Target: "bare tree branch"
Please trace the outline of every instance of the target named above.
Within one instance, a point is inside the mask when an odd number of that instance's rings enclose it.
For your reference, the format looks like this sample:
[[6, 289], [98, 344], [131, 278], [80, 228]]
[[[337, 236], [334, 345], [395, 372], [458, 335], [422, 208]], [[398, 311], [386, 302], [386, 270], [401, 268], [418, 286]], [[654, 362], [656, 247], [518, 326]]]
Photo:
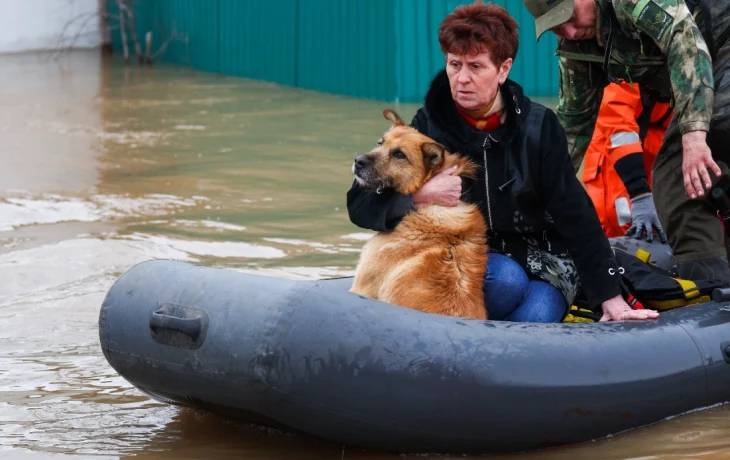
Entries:
[[137, 33], [136, 27], [135, 16], [134, 12], [132, 8], [128, 7], [125, 0], [117, 0], [120, 10], [121, 15], [127, 14], [130, 33], [137, 57], [140, 64], [144, 63], [143, 62], [143, 56], [139, 39]]
[[152, 47], [153, 35], [151, 31], [147, 31], [145, 39], [146, 45], [145, 55], [145, 59], [148, 64], [152, 62], [153, 61], [152, 52]]
[[[145, 32], [145, 43], [146, 49], [143, 53], [136, 27], [136, 15], [134, 9], [133, 2], [129, 0], [114, 0], [119, 10], [119, 15], [112, 15], [105, 11], [82, 13], [68, 21], [63, 27], [51, 57], [56, 60], [72, 49], [82, 35], [90, 32], [86, 30], [89, 23], [95, 19], [101, 21], [110, 32], [118, 29], [120, 34], [122, 51], [125, 64], [129, 63], [130, 59], [129, 40], [131, 39], [134, 50], [140, 64], [146, 61], [149, 64], [164, 53], [172, 42], [176, 40], [183, 41], [189, 48], [189, 40], [186, 34], [181, 34], [177, 32], [175, 20], [172, 20], [172, 30], [168, 33], [161, 24], [156, 25], [163, 30], [162, 36], [168, 36], [155, 51], [153, 47], [153, 33], [149, 30]], [[67, 0], [71, 3], [75, 0]]]
[[153, 60], [164, 53], [171, 42], [177, 38], [178, 36], [176, 28], [176, 23], [173, 19], [172, 24], [172, 30], [170, 34], [166, 40], [162, 43], [160, 47], [157, 51], [152, 57]]
[[[119, 16], [103, 12], [101, 13], [86, 13], [78, 15], [66, 23], [59, 34], [56, 46], [54, 47], [50, 57], [52, 59], [57, 60], [70, 50], [83, 34], [97, 33], [96, 29], [92, 31], [87, 31], [87, 25], [96, 18], [102, 21], [107, 21], [115, 19], [119, 20]], [[79, 25], [74, 36], [69, 36], [69, 31], [75, 24]], [[118, 26], [111, 26], [110, 30], [114, 29]]]
[[120, 10], [120, 29], [122, 45], [124, 61], [127, 65], [129, 62], [129, 52], [127, 42], [127, 38], [125, 22], [125, 15], [123, 9], [125, 7], [122, 0], [117, 0], [117, 4]]

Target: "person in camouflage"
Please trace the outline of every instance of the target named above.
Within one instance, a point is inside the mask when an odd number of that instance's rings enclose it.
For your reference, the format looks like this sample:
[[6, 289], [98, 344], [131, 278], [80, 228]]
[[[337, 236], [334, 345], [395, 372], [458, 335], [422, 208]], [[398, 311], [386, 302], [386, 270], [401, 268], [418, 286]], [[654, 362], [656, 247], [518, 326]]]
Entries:
[[[654, 164], [652, 181], [653, 199], [648, 201], [650, 207], [656, 206], [656, 212], [665, 230], [676, 260], [680, 277], [690, 279], [730, 279], [723, 228], [708, 192], [714, 186], [727, 187], [730, 158], [730, 2], [726, 0], [522, 0], [535, 19], [537, 38], [550, 29], [559, 37], [558, 46], [560, 86], [558, 115], [565, 129], [574, 166], [579, 167], [591, 138], [604, 87], [610, 82], [628, 81], [670, 97], [673, 103], [674, 115]], [[632, 171], [632, 160], [641, 168], [638, 155], [628, 155], [623, 170]]]

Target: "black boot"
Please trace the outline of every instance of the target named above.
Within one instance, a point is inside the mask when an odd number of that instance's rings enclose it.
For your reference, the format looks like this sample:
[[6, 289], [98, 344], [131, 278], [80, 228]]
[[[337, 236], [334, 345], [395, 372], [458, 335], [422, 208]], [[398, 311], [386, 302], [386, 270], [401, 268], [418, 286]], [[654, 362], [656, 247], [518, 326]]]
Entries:
[[730, 282], [730, 269], [727, 256], [701, 260], [681, 263], [677, 264], [677, 270], [680, 278], [694, 281], [707, 280], [722, 280]]

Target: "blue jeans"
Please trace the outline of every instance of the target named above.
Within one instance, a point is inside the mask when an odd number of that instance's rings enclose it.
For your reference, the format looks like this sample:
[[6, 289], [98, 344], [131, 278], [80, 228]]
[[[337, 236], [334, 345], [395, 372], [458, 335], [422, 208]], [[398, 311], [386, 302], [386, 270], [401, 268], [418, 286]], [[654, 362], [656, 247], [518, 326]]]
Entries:
[[485, 283], [485, 301], [490, 320], [501, 320], [525, 322], [559, 322], [565, 314], [567, 307], [566, 301], [561, 292], [551, 284], [541, 281], [529, 279], [525, 271], [519, 264], [508, 257], [498, 253], [489, 253]]

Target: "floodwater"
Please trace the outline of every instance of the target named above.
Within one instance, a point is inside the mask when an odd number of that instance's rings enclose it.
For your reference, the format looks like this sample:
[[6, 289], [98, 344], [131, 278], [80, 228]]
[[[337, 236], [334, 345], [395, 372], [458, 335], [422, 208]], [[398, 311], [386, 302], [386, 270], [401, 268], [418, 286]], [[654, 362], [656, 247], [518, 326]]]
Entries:
[[[388, 124], [381, 115], [384, 104], [285, 88], [272, 84], [222, 77], [171, 67], [123, 68], [96, 52], [74, 52], [55, 62], [40, 54], [0, 56], [0, 368], [0, 458], [126, 458], [387, 459], [395, 455], [347, 449], [302, 435], [271, 430], [197, 411], [160, 404], [137, 392], [107, 364], [98, 345], [97, 319], [102, 298], [117, 276], [137, 262], [153, 258], [169, 258], [275, 276], [300, 279], [352, 274], [360, 247], [370, 234], [351, 225], [346, 215], [345, 194], [351, 182], [350, 167], [353, 156], [370, 148]], [[586, 444], [529, 454], [485, 458], [544, 459], [730, 459], [730, 408], [721, 406]], [[401, 115], [409, 120], [417, 106], [397, 106]]]

